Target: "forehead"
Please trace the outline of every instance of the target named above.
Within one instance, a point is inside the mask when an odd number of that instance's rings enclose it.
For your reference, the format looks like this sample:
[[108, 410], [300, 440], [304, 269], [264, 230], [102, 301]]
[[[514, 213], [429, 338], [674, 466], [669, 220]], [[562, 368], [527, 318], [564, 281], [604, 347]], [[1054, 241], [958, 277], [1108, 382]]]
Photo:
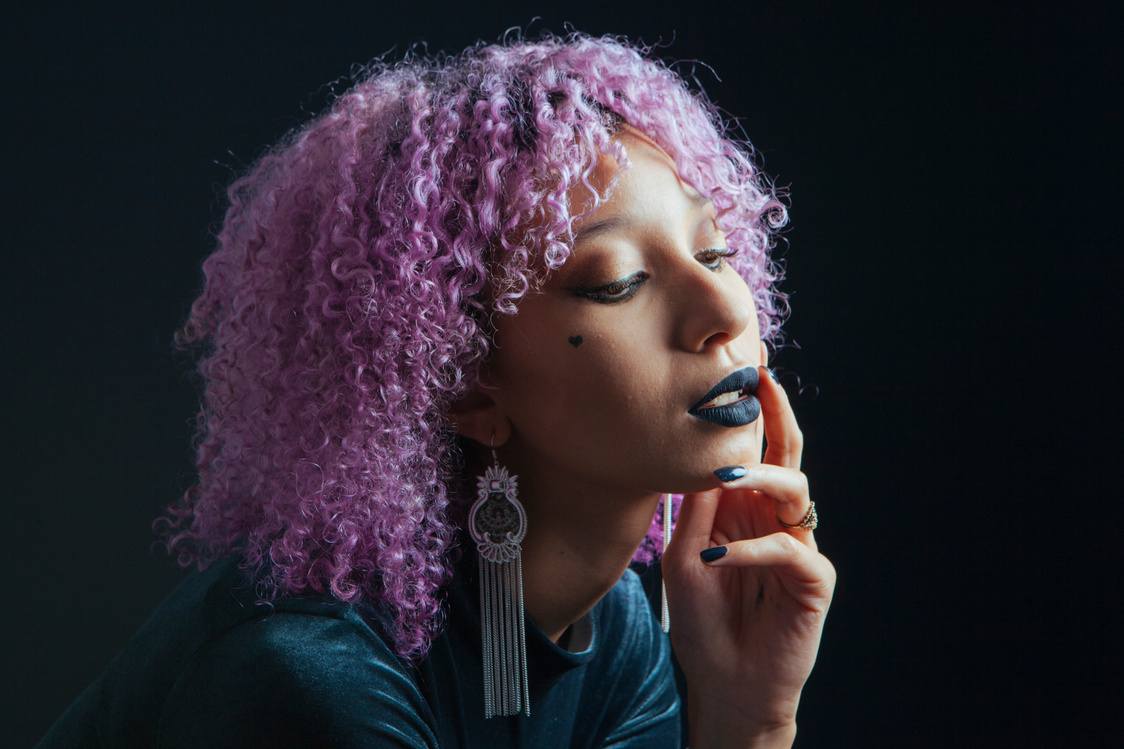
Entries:
[[[490, 289], [498, 309], [510, 315], [527, 292], [541, 289], [555, 281], [560, 272], [572, 270], [574, 253], [603, 238], [612, 241], [608, 233], [635, 238], [661, 231], [673, 231], [673, 225], [704, 222], [708, 230], [717, 231], [715, 208], [709, 198], [680, 176], [674, 159], [649, 136], [627, 125], [612, 137], [613, 148], [598, 152], [590, 167], [565, 189], [564, 207], [542, 203], [536, 214], [518, 230], [520, 237], [516, 244], [537, 249], [511, 265], [501, 260], [500, 271]], [[530, 270], [531, 276], [521, 275]]]
[[641, 211], [651, 206], [652, 194], [661, 193], [683, 199], [686, 207], [696, 209], [713, 208], [710, 199], [682, 178], [672, 157], [644, 133], [628, 126], [613, 139], [623, 147], [626, 160], [623, 164], [611, 154], [600, 155], [587, 185], [579, 181], [570, 191], [570, 204], [575, 242], [588, 239], [611, 228], [613, 215], [628, 211]]

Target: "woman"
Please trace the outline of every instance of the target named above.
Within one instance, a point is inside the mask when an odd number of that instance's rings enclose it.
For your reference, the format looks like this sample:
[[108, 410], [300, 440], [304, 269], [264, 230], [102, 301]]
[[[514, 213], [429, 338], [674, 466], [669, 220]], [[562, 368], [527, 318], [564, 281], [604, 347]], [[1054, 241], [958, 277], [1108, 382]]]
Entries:
[[204, 389], [198, 441], [199, 480], [164, 522], [167, 542], [183, 564], [201, 567], [160, 606], [126, 650], [57, 723], [43, 745], [330, 746], [673, 746], [679, 742], [679, 703], [670, 666], [670, 648], [627, 565], [659, 549], [661, 496], [683, 494], [675, 535], [662, 557], [672, 644], [686, 677], [691, 746], [789, 746], [799, 695], [813, 664], [835, 574], [814, 543], [815, 512], [800, 468], [801, 436], [783, 390], [766, 370], [766, 344], [779, 333], [780, 303], [768, 251], [786, 213], [744, 152], [722, 135], [719, 117], [668, 70], [618, 40], [576, 37], [472, 48], [459, 57], [376, 65], [321, 116], [277, 146], [234, 186], [218, 248], [205, 264], [206, 286], [182, 332], [184, 343], [199, 347]]

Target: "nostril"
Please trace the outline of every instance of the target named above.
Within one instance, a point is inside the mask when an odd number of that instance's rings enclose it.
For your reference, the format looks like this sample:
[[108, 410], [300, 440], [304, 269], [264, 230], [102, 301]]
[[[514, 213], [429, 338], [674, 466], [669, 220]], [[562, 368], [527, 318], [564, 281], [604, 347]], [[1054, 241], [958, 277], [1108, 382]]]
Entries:
[[708, 348], [723, 345], [733, 340], [733, 336], [725, 332], [716, 332], [706, 338], [703, 344], [703, 348]]

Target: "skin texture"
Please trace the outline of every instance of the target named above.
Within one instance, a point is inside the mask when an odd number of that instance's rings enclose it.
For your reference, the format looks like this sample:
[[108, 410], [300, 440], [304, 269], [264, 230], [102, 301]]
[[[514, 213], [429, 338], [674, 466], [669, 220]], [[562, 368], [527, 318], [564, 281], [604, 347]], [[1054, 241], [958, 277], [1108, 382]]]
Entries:
[[[689, 683], [693, 746], [790, 746], [800, 692], [813, 664], [834, 583], [834, 569], [816, 549], [812, 532], [782, 529], [775, 518], [797, 523], [808, 509], [808, 484], [799, 470], [802, 438], [783, 389], [762, 371], [758, 393], [763, 416], [750, 425], [727, 429], [686, 413], [717, 382], [736, 369], [767, 364], [752, 297], [742, 278], [725, 264], [726, 240], [715, 224], [713, 206], [679, 178], [672, 159], [642, 135], [628, 129], [618, 137], [628, 152], [630, 167], [603, 158], [592, 181], [599, 191], [611, 186], [610, 199], [578, 223], [573, 257], [536, 292], [521, 301], [518, 314], [497, 320], [494, 355], [484, 370], [481, 387], [453, 412], [460, 432], [484, 445], [494, 444], [500, 461], [517, 475], [530, 524], [523, 546], [526, 609], [534, 621], [554, 640], [596, 603], [620, 577], [649, 526], [661, 493], [686, 493], [675, 536], [663, 559], [671, 610], [673, 643]], [[747, 475], [722, 486], [713, 472], [717, 467], [745, 465]], [[725, 544], [730, 551], [710, 567], [701, 561], [700, 551]], [[577, 326], [587, 344], [577, 349], [567, 337]], [[570, 201], [587, 205], [590, 196], [575, 192]], [[761, 465], [762, 444], [767, 437], [770, 446]]]

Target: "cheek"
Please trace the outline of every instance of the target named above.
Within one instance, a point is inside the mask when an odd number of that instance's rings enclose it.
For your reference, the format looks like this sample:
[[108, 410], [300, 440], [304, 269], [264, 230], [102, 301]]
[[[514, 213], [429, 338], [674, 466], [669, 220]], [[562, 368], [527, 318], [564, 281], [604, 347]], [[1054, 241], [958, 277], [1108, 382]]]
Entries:
[[515, 316], [497, 338], [499, 346], [493, 362], [494, 382], [501, 390], [496, 396], [516, 423], [528, 428], [531, 420], [560, 429], [576, 428], [617, 431], [623, 425], [643, 430], [645, 422], [654, 420], [659, 427], [667, 420], [658, 415], [666, 412], [671, 375], [666, 357], [661, 359], [653, 347], [645, 320], [625, 319], [617, 314], [612, 321], [553, 316]]
[[[650, 351], [638, 351], [626, 342], [616, 341], [611, 344], [606, 342], [597, 349], [597, 356], [588, 358], [587, 362], [576, 375], [584, 381], [584, 390], [589, 394], [590, 402], [605, 410], [607, 416], [638, 428], [650, 421], [661, 425], [672, 389], [671, 371], [666, 361], [658, 361]], [[590, 341], [586, 343], [592, 352], [594, 342]]]
[[562, 356], [554, 357], [554, 366], [541, 367], [540, 376], [551, 385], [539, 394], [553, 401], [549, 406], [560, 422], [570, 421], [602, 431], [622, 422], [634, 424], [640, 416], [651, 411], [651, 400], [656, 387], [653, 378], [658, 369], [643, 365], [644, 359], [629, 347], [594, 335], [586, 335], [577, 350], [567, 343]]

